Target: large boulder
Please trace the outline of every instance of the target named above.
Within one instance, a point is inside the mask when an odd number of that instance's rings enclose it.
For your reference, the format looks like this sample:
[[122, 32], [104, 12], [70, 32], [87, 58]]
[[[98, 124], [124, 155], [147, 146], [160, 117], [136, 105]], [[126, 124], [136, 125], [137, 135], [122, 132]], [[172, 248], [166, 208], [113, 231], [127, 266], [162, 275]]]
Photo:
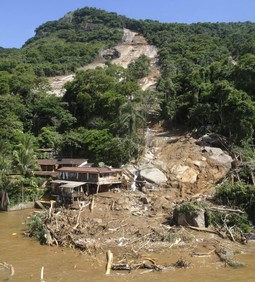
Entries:
[[226, 148], [227, 144], [227, 143], [224, 137], [214, 133], [208, 133], [199, 138], [196, 142], [196, 144], [200, 146], [204, 146], [215, 147], [223, 149]]
[[156, 184], [159, 185], [165, 184], [167, 181], [168, 180], [166, 176], [162, 171], [155, 167], [148, 167], [150, 168], [145, 168], [140, 170], [140, 174], [144, 179], [148, 181]]
[[205, 226], [205, 212], [203, 209], [201, 210], [195, 214], [185, 213], [181, 213], [176, 210], [174, 210], [174, 220], [177, 225], [186, 226], [191, 226], [195, 227], [204, 228]]
[[204, 151], [208, 153], [208, 157], [216, 161], [220, 164], [224, 166], [228, 169], [230, 169], [233, 161], [232, 157], [225, 153], [222, 149], [213, 147], [207, 147], [207, 146], [203, 148]]
[[199, 176], [199, 171], [189, 166], [183, 165], [175, 165], [171, 168], [170, 172], [175, 175], [178, 180], [183, 183], [190, 183], [192, 184], [196, 182], [197, 180], [198, 174]]

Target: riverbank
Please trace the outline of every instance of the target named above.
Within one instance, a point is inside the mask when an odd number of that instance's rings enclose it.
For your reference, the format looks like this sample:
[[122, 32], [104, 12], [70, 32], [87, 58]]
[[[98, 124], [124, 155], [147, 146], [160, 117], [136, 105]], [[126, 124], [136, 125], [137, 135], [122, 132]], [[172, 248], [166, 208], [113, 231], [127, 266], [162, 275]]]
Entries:
[[[34, 210], [21, 210], [23, 211], [4, 212], [0, 212], [0, 245], [1, 249], [0, 262], [6, 262], [13, 265], [15, 272], [12, 281], [16, 282], [39, 281], [42, 266], [44, 266], [44, 280], [48, 282], [64, 281], [65, 282], [73, 281], [80, 282], [88, 280], [91, 281], [134, 281], [138, 282], [147, 281], [160, 281], [165, 282], [170, 280], [174, 282], [181, 281], [194, 281], [194, 278], [198, 282], [207, 281], [211, 282], [218, 281], [253, 281], [255, 273], [255, 246], [252, 242], [247, 245], [233, 244], [235, 252], [235, 259], [248, 265], [244, 268], [235, 269], [224, 265], [214, 253], [207, 256], [199, 256], [191, 255], [193, 250], [201, 252], [205, 252], [203, 245], [203, 233], [197, 232], [193, 230], [187, 230], [183, 231], [184, 237], [190, 237], [194, 240], [189, 240], [190, 246], [182, 246], [183, 243], [163, 248], [160, 252], [156, 252], [152, 249], [141, 253], [142, 256], [137, 256], [137, 261], [140, 262], [147, 258], [151, 258], [159, 265], [169, 265], [177, 262], [180, 257], [181, 257], [190, 264], [188, 268], [179, 269], [170, 267], [158, 272], [149, 272], [145, 270], [129, 271], [112, 271], [110, 275], [105, 275], [106, 257], [103, 251], [97, 254], [89, 255], [76, 249], [69, 248], [58, 246], [49, 246], [41, 245], [36, 239], [25, 237], [24, 232], [28, 229], [25, 224]], [[130, 252], [116, 252], [123, 249], [119, 245], [118, 250], [112, 249], [114, 257], [113, 262], [117, 264], [126, 255], [127, 259], [131, 259]], [[0, 268], [0, 281], [6, 278], [7, 273]]]
[[[127, 270], [134, 265], [140, 265], [146, 261], [161, 270], [178, 267], [178, 260], [183, 262], [183, 268], [189, 267], [199, 258], [209, 258], [207, 264], [216, 263], [221, 267], [245, 267], [244, 263], [238, 261], [235, 256], [248, 250], [248, 246], [231, 240], [227, 236], [223, 238], [222, 233], [218, 232], [212, 228], [196, 228], [171, 225], [175, 205], [166, 189], [144, 193], [139, 191], [133, 192], [127, 191], [102, 193], [95, 195], [88, 202], [80, 204], [80, 210], [71, 210], [62, 208], [55, 210], [43, 211], [41, 221], [38, 225], [38, 213], [33, 226], [31, 235], [38, 237], [40, 241], [52, 246], [57, 245], [63, 247], [75, 248], [91, 256], [104, 255], [109, 249], [114, 255], [114, 265]], [[174, 262], [171, 258], [170, 262], [155, 261], [153, 256], [164, 254], [169, 252], [180, 254]]]

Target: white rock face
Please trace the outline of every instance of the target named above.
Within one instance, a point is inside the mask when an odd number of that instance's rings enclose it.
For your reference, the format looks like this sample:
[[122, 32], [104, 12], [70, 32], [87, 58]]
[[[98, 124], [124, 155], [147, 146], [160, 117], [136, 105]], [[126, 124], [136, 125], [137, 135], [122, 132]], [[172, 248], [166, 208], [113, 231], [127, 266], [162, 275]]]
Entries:
[[136, 33], [131, 31], [132, 30], [126, 29], [124, 29], [123, 37], [122, 38], [122, 42], [127, 44], [128, 42], [129, 44], [133, 41], [135, 34], [136, 36]]

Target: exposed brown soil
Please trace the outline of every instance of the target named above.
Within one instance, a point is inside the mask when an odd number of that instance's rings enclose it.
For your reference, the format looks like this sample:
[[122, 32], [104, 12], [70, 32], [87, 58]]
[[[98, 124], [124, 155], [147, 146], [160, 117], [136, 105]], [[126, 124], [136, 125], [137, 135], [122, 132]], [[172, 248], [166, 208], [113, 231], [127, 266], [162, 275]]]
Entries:
[[203, 151], [203, 147], [196, 144], [196, 139], [195, 139], [187, 135], [174, 136], [168, 132], [165, 136], [167, 139], [162, 138], [162, 136], [156, 136], [155, 141], [159, 143], [156, 144], [157, 158], [154, 163], [161, 163], [168, 176], [170, 188], [174, 185], [179, 184], [179, 188], [180, 196], [184, 198], [197, 197], [203, 194], [207, 195], [212, 192], [212, 189], [218, 181], [222, 180], [228, 170], [224, 165], [220, 164], [215, 160], [211, 159], [207, 152]]
[[[86, 201], [82, 203], [80, 211], [61, 209], [55, 212], [47, 222], [47, 226], [51, 234], [50, 243], [57, 243], [64, 246], [70, 245], [89, 252], [111, 249], [127, 250], [137, 253], [141, 250], [159, 249], [181, 243], [186, 235], [181, 227], [171, 227], [170, 224], [175, 206], [182, 201], [195, 199], [202, 200], [212, 196], [216, 182], [224, 176], [227, 170], [225, 166], [218, 163], [204, 152], [202, 147], [196, 144], [196, 140], [182, 130], [174, 130], [167, 133], [159, 123], [150, 130], [154, 133], [146, 137], [147, 144], [144, 155], [136, 164], [136, 166], [149, 166], [153, 165], [164, 171], [167, 176], [168, 180], [165, 184], [133, 192], [130, 191], [130, 186], [133, 179], [132, 174], [126, 175], [126, 183], [121, 190], [97, 194], [89, 197]], [[146, 155], [149, 151], [153, 151], [153, 158], [148, 161]], [[95, 203], [91, 211], [91, 202]], [[191, 181], [195, 176], [195, 181]]]

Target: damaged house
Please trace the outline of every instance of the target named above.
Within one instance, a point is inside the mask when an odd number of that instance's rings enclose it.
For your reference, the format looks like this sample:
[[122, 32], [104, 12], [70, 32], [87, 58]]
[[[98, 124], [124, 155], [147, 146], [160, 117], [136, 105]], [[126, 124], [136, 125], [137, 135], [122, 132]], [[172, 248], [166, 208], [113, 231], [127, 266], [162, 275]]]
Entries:
[[51, 190], [52, 195], [54, 195], [58, 204], [63, 205], [74, 208], [78, 206], [79, 202], [84, 200], [88, 195], [97, 193], [102, 192], [106, 192], [114, 188], [120, 188], [122, 181], [122, 169], [103, 167], [85, 167], [62, 167], [57, 169], [58, 179], [51, 182], [52, 185]]
[[56, 179], [58, 175], [56, 170], [62, 167], [80, 167], [89, 166], [93, 165], [89, 163], [88, 164], [87, 159], [63, 158], [60, 158], [56, 159], [50, 158], [48, 159], [38, 159], [38, 164], [41, 170], [39, 171], [35, 171], [34, 174], [39, 177], [49, 178]]

